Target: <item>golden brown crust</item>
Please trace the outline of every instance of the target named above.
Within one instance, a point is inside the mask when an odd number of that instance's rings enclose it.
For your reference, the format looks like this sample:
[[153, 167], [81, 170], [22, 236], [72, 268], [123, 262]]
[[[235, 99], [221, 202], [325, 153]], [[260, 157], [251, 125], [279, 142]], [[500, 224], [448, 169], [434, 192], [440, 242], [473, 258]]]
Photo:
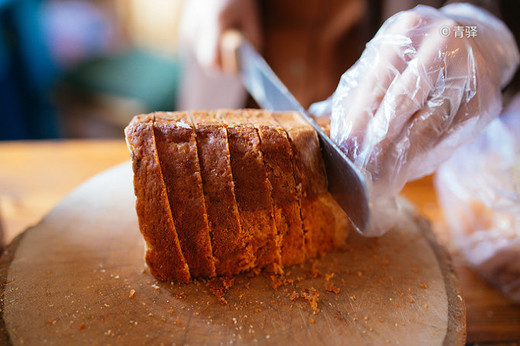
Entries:
[[212, 252], [206, 208], [204, 199], [195, 132], [186, 112], [156, 112], [154, 122], [154, 132], [159, 160], [162, 170], [174, 223], [184, 256], [188, 264], [190, 272], [193, 277], [211, 278], [215, 276], [215, 266]]
[[281, 258], [283, 266], [302, 263], [305, 257], [303, 231], [298, 194], [296, 188], [293, 170], [291, 145], [285, 131], [276, 121], [270, 112], [259, 110], [248, 110], [249, 120], [256, 127], [260, 140], [260, 144], [267, 176], [272, 188], [272, 197], [277, 230], [280, 236]]
[[159, 163], [153, 131], [153, 116], [149, 115], [135, 116], [125, 131], [128, 145], [131, 153], [133, 163], [135, 196], [137, 197], [136, 208], [140, 229], [146, 244], [145, 260], [151, 273], [160, 280], [173, 280], [181, 282], [190, 282], [189, 270], [182, 252], [173, 221], [161, 169]]
[[255, 255], [255, 268], [276, 272], [281, 272], [281, 257], [279, 243], [277, 239], [277, 231], [273, 213], [273, 208], [271, 194], [272, 187], [267, 178], [266, 172], [260, 147], [260, 141], [254, 126], [249, 123], [244, 112], [223, 110], [219, 114], [222, 121], [226, 124], [230, 151], [232, 172], [235, 185], [235, 193], [239, 211], [241, 224], [244, 231], [252, 235], [250, 244]]
[[230, 276], [252, 268], [255, 260], [252, 250], [248, 245], [250, 236], [241, 227], [235, 193], [226, 128], [218, 118], [215, 112], [191, 112], [191, 118], [196, 130], [198, 151], [207, 210], [214, 258], [216, 258], [216, 267], [217, 275]]
[[218, 112], [163, 112], [135, 117], [126, 130], [126, 134], [134, 165], [134, 182], [137, 198], [137, 211], [141, 230], [147, 245], [146, 260], [152, 274], [159, 279], [187, 282], [193, 277], [231, 276], [249, 270], [282, 273], [282, 265], [301, 263], [305, 257], [312, 258], [342, 246], [350, 228], [347, 217], [327, 190], [327, 180], [316, 133], [299, 115], [292, 113], [274, 114], [260, 110], [226, 110]]

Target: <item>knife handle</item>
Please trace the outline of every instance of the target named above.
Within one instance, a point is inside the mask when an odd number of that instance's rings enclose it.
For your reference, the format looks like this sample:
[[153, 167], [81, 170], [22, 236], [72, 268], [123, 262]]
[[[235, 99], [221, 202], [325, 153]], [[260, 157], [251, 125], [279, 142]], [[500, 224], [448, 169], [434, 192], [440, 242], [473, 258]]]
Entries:
[[222, 34], [220, 42], [220, 51], [222, 67], [223, 71], [230, 74], [238, 74], [239, 70], [238, 50], [243, 41], [243, 37], [242, 33], [235, 29], [229, 29]]

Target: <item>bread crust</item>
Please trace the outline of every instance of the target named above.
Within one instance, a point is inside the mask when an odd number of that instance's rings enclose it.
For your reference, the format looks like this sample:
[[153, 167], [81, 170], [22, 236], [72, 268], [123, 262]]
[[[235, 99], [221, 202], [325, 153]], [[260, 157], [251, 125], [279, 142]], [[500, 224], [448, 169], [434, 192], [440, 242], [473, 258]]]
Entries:
[[203, 112], [194, 112], [190, 114], [196, 132], [200, 166], [210, 229], [210, 234], [213, 247], [213, 254], [216, 260], [216, 271], [218, 276], [231, 276], [250, 269], [254, 266], [255, 258], [250, 245], [250, 235], [242, 229], [235, 194], [235, 187], [232, 174], [229, 147], [226, 128], [214, 111], [205, 111]]
[[326, 251], [332, 250], [343, 244], [348, 232], [348, 222], [346, 222], [346, 216], [343, 211], [337, 204], [328, 191], [327, 178], [317, 135], [313, 128], [303, 120], [299, 114], [291, 112], [284, 113], [274, 113], [275, 120], [285, 129], [290, 140], [293, 152], [294, 177], [300, 192], [300, 202], [304, 233], [306, 257], [313, 258], [321, 255]]
[[235, 185], [235, 193], [242, 227], [244, 231], [251, 235], [250, 245], [255, 256], [255, 269], [264, 269], [271, 272], [282, 273], [280, 247], [278, 239], [278, 234], [274, 217], [271, 193], [272, 187], [267, 177], [260, 145], [260, 140], [255, 128], [247, 119], [247, 114], [243, 111], [221, 110], [219, 114], [220, 118], [226, 125], [230, 151], [232, 172]]
[[274, 214], [279, 239], [282, 265], [286, 266], [304, 262], [305, 257], [303, 230], [298, 194], [294, 178], [293, 165], [293, 155], [290, 142], [285, 131], [276, 121], [270, 112], [262, 110], [248, 110], [248, 119], [255, 127], [260, 139], [260, 146], [268, 179], [272, 187], [271, 193], [272, 197]]
[[126, 138], [133, 162], [134, 180], [134, 189], [136, 197], [136, 208], [140, 231], [145, 241], [145, 261], [152, 275], [161, 280], [174, 280], [180, 282], [189, 282], [191, 278], [188, 267], [182, 252], [171, 213], [167, 194], [156, 148], [155, 138], [153, 132], [154, 115], [141, 115], [135, 117], [125, 130]]
[[188, 264], [190, 272], [193, 277], [210, 278], [216, 275], [211, 243], [208, 221], [203, 191], [195, 131], [186, 112], [156, 112], [154, 116], [154, 132], [159, 160], [162, 170], [174, 223], [184, 256]]

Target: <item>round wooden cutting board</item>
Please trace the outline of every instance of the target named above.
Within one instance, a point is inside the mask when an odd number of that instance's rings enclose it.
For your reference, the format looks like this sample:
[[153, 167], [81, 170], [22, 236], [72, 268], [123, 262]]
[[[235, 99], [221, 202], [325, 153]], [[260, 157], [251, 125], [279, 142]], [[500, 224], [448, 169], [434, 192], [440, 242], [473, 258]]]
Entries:
[[465, 309], [448, 258], [430, 235], [427, 224], [423, 219], [412, 216], [381, 238], [364, 238], [356, 234], [351, 234], [346, 251], [331, 253], [318, 260], [288, 268], [284, 277], [259, 276], [252, 278], [239, 276], [224, 297], [226, 305], [210, 292], [210, 285], [200, 282], [189, 284], [174, 284], [158, 282], [143, 268], [143, 242], [137, 225], [130, 164], [126, 163], [96, 176], [76, 189], [38, 224], [21, 235], [10, 245], [3, 257], [0, 269], [2, 293], [0, 326], [4, 343], [34, 345], [47, 344], [110, 344], [114, 345], [151, 344], [292, 344], [296, 345], [383, 344], [463, 344], [465, 340]]

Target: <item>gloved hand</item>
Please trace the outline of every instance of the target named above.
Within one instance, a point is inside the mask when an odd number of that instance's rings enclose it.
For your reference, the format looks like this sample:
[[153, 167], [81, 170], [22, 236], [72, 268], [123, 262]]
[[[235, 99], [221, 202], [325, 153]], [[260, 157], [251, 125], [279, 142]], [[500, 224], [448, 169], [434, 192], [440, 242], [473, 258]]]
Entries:
[[261, 49], [262, 38], [259, 21], [259, 12], [257, 0], [190, 0], [185, 2], [183, 15], [181, 21], [181, 36], [184, 44], [191, 46], [200, 65], [207, 69], [222, 70], [222, 63], [220, 51], [220, 43], [222, 35], [227, 29], [238, 29], [257, 49]]
[[[361, 57], [351, 69], [344, 73], [334, 94], [325, 104], [332, 112], [331, 137], [364, 173], [369, 185], [372, 215], [369, 235], [381, 235], [393, 225], [398, 209], [396, 198], [406, 182], [433, 172], [457, 147], [475, 137], [501, 111], [501, 89], [511, 78], [518, 64], [519, 54], [512, 34], [502, 22], [487, 12], [468, 4], [453, 4], [438, 10], [425, 6], [418, 6], [412, 10], [399, 13], [387, 20], [367, 46]], [[477, 27], [471, 38], [471, 27]], [[311, 107], [314, 114], [319, 107]]]

